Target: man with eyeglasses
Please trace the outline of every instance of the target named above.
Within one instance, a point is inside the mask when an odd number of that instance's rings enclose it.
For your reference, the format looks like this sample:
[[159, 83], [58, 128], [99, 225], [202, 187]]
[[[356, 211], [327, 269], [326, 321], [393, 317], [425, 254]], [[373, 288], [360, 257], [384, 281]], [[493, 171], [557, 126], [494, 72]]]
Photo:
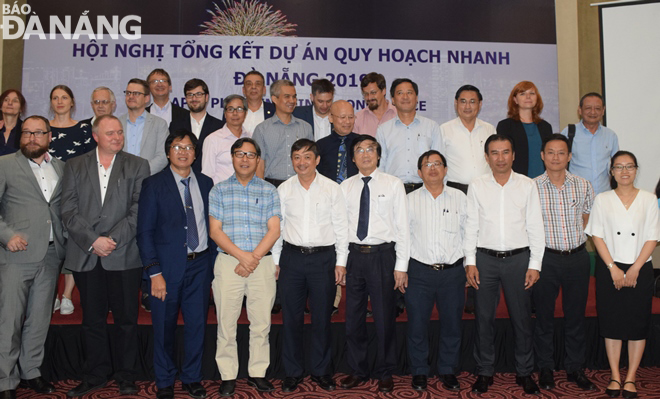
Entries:
[[[371, 135], [361, 135], [353, 141], [352, 151], [354, 160], [359, 170], [358, 174], [345, 180], [340, 186], [345, 197], [348, 216], [349, 252], [346, 273], [346, 340], [348, 364], [353, 372], [341, 381], [342, 389], [351, 389], [367, 381], [372, 373], [379, 381], [378, 387], [381, 392], [391, 392], [394, 386], [392, 376], [397, 364], [395, 333], [395, 290], [405, 291], [407, 285], [407, 275], [410, 241], [406, 195], [401, 180], [378, 169], [381, 152], [380, 144]], [[366, 324], [367, 300], [370, 296], [378, 345], [374, 371], [370, 373], [367, 355], [368, 341]]]
[[239, 95], [233, 94], [226, 97], [223, 102], [224, 106], [224, 120], [225, 124], [222, 128], [211, 133], [207, 138], [204, 144], [204, 148], [202, 158], [202, 173], [212, 178], [215, 184], [225, 180], [231, 176], [234, 172], [232, 161], [231, 147], [239, 138], [251, 138], [251, 133], [245, 129], [244, 124], [248, 104], [246, 98]]
[[447, 173], [446, 158], [436, 150], [429, 150], [419, 157], [417, 167], [424, 186], [407, 195], [411, 244], [408, 271], [408, 285], [405, 298], [408, 318], [407, 345], [412, 377], [412, 389], [426, 391], [428, 376], [430, 372], [428, 328], [434, 303], [439, 311], [440, 329], [438, 348], [437, 372], [444, 388], [453, 391], [459, 391], [460, 385], [455, 374], [460, 360], [462, 310], [464, 301], [465, 273], [463, 266], [463, 247], [464, 226], [467, 215], [467, 196], [459, 190], [444, 185], [444, 179]]
[[383, 75], [375, 72], [372, 72], [365, 75], [360, 82], [360, 86], [366, 107], [357, 112], [354, 131], [358, 134], [367, 134], [375, 137], [379, 126], [388, 121], [396, 117], [396, 109], [386, 98], [386, 81]]
[[264, 101], [263, 98], [266, 94], [266, 85], [264, 76], [259, 71], [253, 70], [246, 73], [243, 82], [242, 92], [248, 103], [244, 124], [245, 129], [251, 134], [253, 133], [257, 125], [258, 125], [275, 114], [275, 106], [273, 103]]
[[202, 358], [214, 257], [217, 250], [208, 233], [208, 195], [214, 184], [211, 179], [192, 168], [195, 157], [195, 149], [199, 144], [194, 134], [185, 130], [178, 130], [169, 135], [164, 148], [171, 166], [144, 181], [139, 201], [137, 231], [137, 240], [145, 276], [150, 279], [151, 313], [154, 335], [154, 354], [153, 361], [158, 399], [174, 399], [173, 388], [177, 371], [174, 342], [178, 316], [180, 309], [185, 320], [184, 330], [185, 348], [179, 375], [184, 390], [193, 398], [206, 398], [206, 390], [200, 383], [202, 379]]
[[103, 115], [113, 115], [116, 109], [116, 101], [114, 92], [109, 87], [101, 86], [94, 89], [91, 96], [91, 105], [94, 115], [93, 117], [83, 121], [83, 123], [87, 123], [91, 126], [97, 118]]
[[317, 79], [312, 81], [310, 99], [313, 105], [305, 106], [299, 106], [294, 109], [294, 115], [310, 124], [314, 134], [314, 140], [317, 141], [329, 135], [331, 131], [331, 123], [329, 119], [330, 111], [334, 96], [335, 89], [334, 84], [327, 79]]
[[280, 234], [280, 201], [276, 188], [256, 176], [257, 165], [261, 162], [261, 151], [258, 144], [251, 138], [240, 138], [232, 145], [231, 150], [235, 173], [226, 180], [214, 186], [209, 197], [210, 234], [219, 248], [215, 262], [212, 286], [218, 320], [216, 361], [222, 380], [219, 390], [220, 397], [228, 397], [234, 395], [239, 367], [236, 332], [244, 296], [247, 296], [246, 304], [250, 327], [248, 378], [246, 383], [261, 392], [270, 392], [275, 388], [265, 375], [270, 363], [269, 335], [271, 324], [271, 309], [274, 302], [276, 286], [276, 267], [270, 251]]
[[167, 158], [162, 149], [169, 134], [168, 126], [165, 120], [146, 111], [145, 107], [150, 98], [150, 90], [147, 82], [138, 78], [134, 78], [129, 81], [124, 93], [128, 113], [119, 117], [126, 137], [124, 151], [130, 154], [142, 157], [148, 161], [152, 175], [162, 170], [167, 164]]
[[169, 95], [172, 91], [171, 79], [169, 73], [163, 69], [157, 68], [150, 72], [146, 80], [149, 86], [152, 97], [153, 103], [146, 107], [146, 111], [165, 120], [168, 126], [174, 121], [181, 119], [187, 119], [189, 111], [169, 101]]
[[353, 107], [350, 103], [344, 100], [338, 100], [332, 104], [329, 117], [333, 127], [330, 135], [318, 141], [317, 146], [321, 158], [317, 169], [321, 174], [338, 183], [342, 182], [348, 178], [357, 174], [358, 170], [350, 153], [350, 149], [354, 140], [359, 136], [353, 132], [355, 119]]
[[16, 388], [23, 379], [28, 388], [40, 394], [47, 394], [55, 392], [54, 386], [42, 378], [40, 370], [43, 361], [44, 347], [52, 313], [54, 295], [61, 261], [64, 257], [66, 241], [60, 216], [61, 190], [60, 181], [65, 163], [47, 154], [51, 135], [48, 119], [38, 116], [30, 116], [23, 122], [20, 140], [20, 151], [0, 157], [0, 251], [0, 326], [0, 351], [3, 355], [0, 361], [0, 398], [9, 399], [16, 397]]
[[195, 152], [195, 158], [192, 167], [196, 173], [200, 173], [202, 170], [203, 148], [206, 138], [212, 133], [222, 128], [225, 123], [221, 120], [210, 115], [206, 110], [209, 100], [209, 90], [207, 84], [201, 79], [194, 78], [187, 81], [184, 86], [184, 93], [190, 112], [189, 117], [185, 118], [176, 119], [171, 122], [169, 126], [169, 131], [172, 132], [179, 130], [184, 130], [192, 132], [198, 140]]

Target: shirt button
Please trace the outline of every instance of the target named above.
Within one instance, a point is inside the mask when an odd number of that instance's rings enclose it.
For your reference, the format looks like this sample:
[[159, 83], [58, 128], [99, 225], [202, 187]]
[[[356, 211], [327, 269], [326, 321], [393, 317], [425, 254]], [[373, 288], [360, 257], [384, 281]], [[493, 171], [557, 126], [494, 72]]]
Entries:
[[617, 235], [621, 235], [621, 232], [617, 232]]

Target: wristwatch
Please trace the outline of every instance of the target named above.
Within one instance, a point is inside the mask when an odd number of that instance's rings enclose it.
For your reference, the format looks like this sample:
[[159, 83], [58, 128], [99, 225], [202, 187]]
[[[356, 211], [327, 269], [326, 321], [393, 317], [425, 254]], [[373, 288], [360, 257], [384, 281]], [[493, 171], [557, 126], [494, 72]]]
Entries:
[[612, 263], [607, 264], [607, 268], [610, 269], [615, 265], [613, 261]]

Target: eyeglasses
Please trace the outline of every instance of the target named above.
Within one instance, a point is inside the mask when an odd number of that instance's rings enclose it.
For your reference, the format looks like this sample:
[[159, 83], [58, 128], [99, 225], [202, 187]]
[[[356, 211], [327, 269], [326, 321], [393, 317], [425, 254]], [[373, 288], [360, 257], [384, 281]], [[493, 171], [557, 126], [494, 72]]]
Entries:
[[146, 94], [141, 92], [135, 91], [124, 91], [124, 95], [125, 93], [126, 97], [129, 97], [133, 96], [137, 97], [141, 95], [146, 95]]
[[249, 159], [255, 159], [257, 156], [258, 155], [254, 152], [249, 152], [237, 151], [232, 154], [237, 158], [241, 158], [246, 157]]
[[347, 120], [351, 121], [355, 119], [355, 116], [353, 115], [342, 115], [340, 116], [332, 114], [333, 117], [341, 121], [345, 121]]
[[639, 167], [633, 164], [628, 164], [626, 165], [616, 165], [612, 167], [612, 171], [613, 170], [617, 172], [622, 172], [624, 168], [625, 169], [628, 171], [632, 171], [637, 169]]
[[42, 138], [46, 134], [50, 132], [39, 131], [41, 130], [34, 131], [22, 130], [21, 133], [23, 137], [28, 137], [31, 135], [38, 139]]
[[441, 166], [445, 166], [444, 163], [437, 161], [436, 162], [432, 162], [424, 163], [422, 166], [428, 169], [434, 168], [438, 168]]
[[365, 92], [363, 91], [362, 93], [363, 97], [375, 96], [380, 92], [377, 90], [371, 90], [373, 91]]
[[241, 113], [245, 112], [245, 108], [241, 107], [235, 107], [237, 108], [229, 107], [225, 109], [225, 112], [230, 113]]
[[376, 152], [376, 147], [372, 146], [368, 147], [365, 148], [361, 147], [360, 147], [354, 150], [355, 153], [360, 155], [365, 153], [369, 153], [370, 154]]
[[186, 152], [195, 150], [195, 146], [189, 145], [184, 146], [176, 145], [172, 145], [174, 146], [170, 146], [170, 148], [177, 152], [182, 152], [186, 151]]
[[186, 93], [185, 97], [188, 98], [201, 98], [206, 94], [203, 92], [197, 92], [195, 93]]
[[[114, 101], [108, 100], [94, 100], [91, 102], [95, 105], [107, 105], [112, 103]], [[128, 92], [125, 92], [127, 96], [129, 95]]]
[[157, 80], [153, 80], [149, 81], [149, 84], [167, 83], [169, 83], [169, 80], [167, 79], [155, 79]]

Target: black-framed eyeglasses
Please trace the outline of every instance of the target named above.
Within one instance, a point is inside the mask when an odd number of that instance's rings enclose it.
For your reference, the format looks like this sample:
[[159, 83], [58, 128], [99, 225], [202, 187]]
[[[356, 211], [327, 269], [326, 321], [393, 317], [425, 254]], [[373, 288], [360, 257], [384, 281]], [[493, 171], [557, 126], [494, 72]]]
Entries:
[[185, 97], [188, 98], [201, 98], [207, 93], [201, 92], [197, 92], [195, 93], [186, 93]]
[[124, 94], [128, 97], [134, 96], [137, 97], [141, 95], [146, 95], [145, 93], [137, 91], [124, 91]]
[[44, 137], [45, 133], [46, 134], [50, 132], [39, 131], [41, 130], [33, 131], [24, 130], [20, 132], [23, 137], [28, 137], [31, 135], [38, 139]]

